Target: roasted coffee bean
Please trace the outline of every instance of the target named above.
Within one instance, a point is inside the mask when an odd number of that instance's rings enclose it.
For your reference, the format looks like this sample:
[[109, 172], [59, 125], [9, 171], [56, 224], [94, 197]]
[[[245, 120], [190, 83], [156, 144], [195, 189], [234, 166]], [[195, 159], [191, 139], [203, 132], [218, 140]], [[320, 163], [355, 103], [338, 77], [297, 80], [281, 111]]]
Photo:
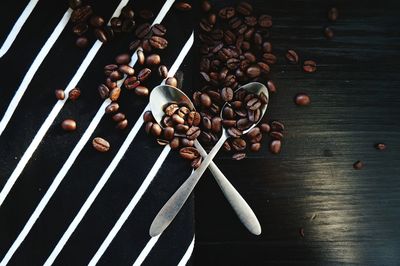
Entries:
[[280, 153], [281, 149], [281, 141], [279, 140], [274, 140], [270, 142], [270, 146], [269, 146], [271, 153], [276, 154]]
[[285, 128], [283, 123], [282, 123], [278, 121], [272, 121], [271, 124], [271, 130], [274, 131], [283, 132]]
[[136, 76], [132, 76], [125, 79], [124, 83], [125, 87], [129, 90], [131, 90], [135, 88], [140, 85], [140, 81], [138, 80]]
[[213, 117], [211, 120], [211, 128], [212, 132], [217, 133], [219, 133], [221, 131], [222, 127], [222, 119], [219, 117]]
[[134, 51], [139, 48], [139, 47], [141, 43], [141, 41], [139, 40], [134, 40], [136, 41], [132, 41], [129, 45], [129, 49], [130, 51]]
[[258, 21], [257, 22], [257, 18], [253, 16], [246, 16], [244, 19], [244, 23], [247, 25], [252, 27], [256, 25]]
[[178, 111], [177, 112], [177, 113], [180, 117], [185, 118], [187, 114], [191, 113], [190, 112], [190, 109], [185, 106], [181, 106], [183, 107], [180, 107]]
[[140, 79], [138, 80], [142, 82], [148, 79], [151, 74], [151, 70], [149, 68], [145, 68], [143, 69], [139, 72], [137, 78]]
[[192, 7], [189, 3], [185, 2], [179, 2], [175, 3], [174, 7], [178, 10], [183, 11], [188, 11], [192, 9]]
[[143, 114], [143, 118], [144, 122], [149, 122], [154, 121], [154, 118], [151, 111], [147, 111]]
[[180, 141], [181, 146], [187, 147], [191, 147], [194, 146], [194, 141], [192, 140], [190, 140], [186, 138], [181, 138]]
[[196, 169], [200, 166], [202, 161], [202, 157], [198, 156], [200, 157], [194, 159], [191, 163], [191, 167], [194, 169]]
[[275, 93], [276, 91], [276, 87], [274, 83], [272, 82], [274, 81], [269, 80], [267, 83], [267, 87], [269, 92], [271, 93]]
[[125, 114], [121, 113], [116, 113], [118, 114], [113, 115], [112, 119], [116, 122], [119, 122], [125, 120], [126, 117]]
[[154, 35], [159, 36], [163, 36], [165, 35], [167, 30], [165, 26], [161, 24], [154, 24], [152, 27], [152, 31]]
[[324, 34], [327, 39], [332, 39], [334, 37], [334, 33], [332, 29], [333, 28], [327, 27], [325, 27], [324, 30]]
[[262, 60], [269, 65], [271, 65], [275, 64], [277, 60], [276, 56], [271, 53], [264, 53], [262, 57]]
[[82, 7], [83, 1], [81, 0], [69, 0], [68, 3], [69, 3], [69, 7], [74, 10], [80, 7], [81, 5]]
[[241, 19], [238, 17], [234, 17], [232, 18], [228, 21], [228, 22], [232, 30], [233, 28], [234, 30], [238, 28], [242, 23]]
[[222, 121], [222, 125], [226, 127], [235, 127], [237, 123], [236, 120], [223, 119]]
[[128, 54], [122, 54], [118, 55], [115, 59], [115, 62], [120, 65], [127, 64], [129, 64], [131, 60], [131, 56]]
[[249, 16], [253, 11], [253, 7], [248, 3], [243, 1], [244, 2], [240, 2], [236, 8], [236, 11], [241, 14], [245, 16]]
[[77, 88], [72, 89], [69, 93], [69, 97], [68, 98], [73, 101], [77, 100], [81, 94], [81, 93], [80, 89], [76, 87]]
[[216, 23], [217, 18], [216, 14], [212, 13], [210, 15], [209, 13], [208, 19], [209, 23], [213, 25], [217, 24]]
[[77, 38], [75, 43], [77, 47], [82, 48], [86, 48], [88, 46], [89, 42], [89, 41], [86, 37], [80, 36], [82, 37]]
[[179, 152], [181, 157], [188, 160], [193, 160], [199, 157], [200, 156], [199, 153], [196, 148], [190, 147], [183, 147], [185, 148], [181, 148]]
[[148, 35], [150, 33], [151, 29], [151, 25], [149, 23], [145, 23], [138, 26], [135, 31], [135, 34], [137, 38], [142, 39]]
[[121, 121], [117, 123], [117, 124], [116, 128], [121, 130], [125, 129], [128, 125], [128, 121], [129, 120], [125, 119]]
[[190, 127], [188, 131], [186, 133], [187, 138], [190, 140], [194, 140], [200, 135], [201, 131], [199, 127], [193, 126], [191, 127]]
[[293, 64], [297, 64], [299, 59], [299, 58], [297, 54], [294, 50], [290, 50], [290, 48], [286, 53], [286, 58], [289, 62]]
[[64, 100], [65, 98], [65, 94], [64, 90], [60, 89], [56, 89], [58, 90], [55, 90], [55, 95], [58, 100]]
[[247, 117], [243, 118], [242, 118], [237, 121], [236, 125], [239, 130], [244, 130], [250, 127], [251, 124]]
[[363, 163], [361, 161], [357, 161], [353, 164], [353, 168], [357, 170], [359, 170], [363, 168]]
[[328, 19], [331, 21], [336, 21], [338, 17], [338, 13], [339, 13], [337, 8], [333, 7], [334, 8], [330, 8], [328, 12]]
[[263, 52], [266, 53], [271, 53], [272, 51], [272, 44], [269, 42], [264, 42], [262, 45]]
[[108, 98], [109, 96], [109, 89], [106, 85], [102, 84], [100, 84], [98, 88], [98, 92], [99, 92], [101, 98], [104, 99]]
[[189, 126], [184, 124], [179, 124], [175, 126], [175, 128], [176, 132], [180, 133], [185, 134], [186, 137], [186, 133], [189, 129]]
[[308, 73], [312, 73], [316, 71], [316, 62], [311, 60], [305, 60], [303, 64], [303, 68], [304, 72]]
[[260, 67], [258, 65], [254, 65], [247, 68], [246, 73], [249, 78], [255, 78], [259, 76], [261, 72]]
[[254, 139], [255, 138], [259, 135], [261, 134], [260, 128], [256, 127], [252, 128], [247, 134], [247, 135], [250, 139]]
[[73, 33], [79, 36], [81, 36], [86, 33], [89, 27], [86, 23], [80, 23], [73, 26]]
[[231, 58], [227, 60], [226, 64], [228, 68], [232, 70], [235, 69], [239, 66], [240, 60], [236, 58]]
[[250, 100], [249, 100], [246, 105], [246, 107], [247, 109], [255, 111], [255, 110], [260, 108], [261, 106], [261, 102], [258, 98], [254, 98]]
[[147, 56], [146, 60], [146, 64], [150, 66], [152, 66], [159, 65], [161, 61], [161, 59], [159, 55], [157, 54], [152, 54], [148, 56]]
[[95, 15], [90, 18], [90, 25], [97, 28], [100, 27], [102, 27], [105, 23], [104, 19], [100, 16]]
[[263, 62], [258, 62], [257, 64], [260, 69], [261, 72], [264, 73], [268, 74], [270, 72], [270, 68], [269, 65]]
[[150, 134], [151, 133], [151, 129], [154, 123], [150, 121], [146, 123], [145, 126], [145, 130], [147, 134]]
[[148, 20], [154, 17], [154, 16], [153, 12], [147, 9], [144, 9], [139, 11], [139, 16], [145, 20]]
[[375, 146], [376, 149], [381, 150], [385, 150], [386, 148], [386, 144], [382, 143], [377, 143]]
[[119, 108], [119, 104], [115, 102], [113, 102], [109, 104], [105, 109], [105, 113], [108, 113], [106, 114], [117, 112]]
[[120, 96], [121, 90], [119, 87], [116, 87], [112, 90], [111, 91], [109, 97], [112, 101], [116, 101], [118, 100]]
[[125, 18], [126, 18], [130, 19], [134, 17], [134, 12], [131, 6], [125, 5], [127, 6], [124, 6], [121, 10], [120, 17]]
[[106, 76], [108, 76], [114, 71], [118, 69], [118, 65], [114, 64], [109, 64], [107, 65], [106, 65], [103, 69]]
[[261, 148], [261, 143], [252, 143], [250, 146], [250, 150], [253, 152], [258, 152]]
[[114, 17], [113, 17], [110, 22], [110, 24], [112, 28], [115, 32], [121, 32], [122, 24], [122, 20], [120, 18]]
[[87, 21], [86, 20], [92, 15], [93, 11], [91, 6], [89, 5], [85, 5], [87, 6], [84, 6], [77, 8], [72, 12], [70, 20], [74, 23]]
[[103, 42], [103, 43], [108, 41], [107, 33], [102, 29], [98, 28], [97, 30], [96, 28], [94, 32], [96, 37], [99, 41]]
[[223, 117], [226, 119], [234, 119], [235, 115], [235, 112], [231, 107], [227, 106], [223, 109]]
[[137, 56], [138, 60], [137, 60], [141, 66], [142, 65], [145, 63], [145, 57], [144, 53], [142, 49], [138, 49], [137, 52]]
[[261, 15], [258, 20], [258, 23], [261, 27], [266, 28], [270, 28], [272, 25], [272, 17], [268, 15]]
[[242, 131], [241, 131], [238, 129], [234, 127], [230, 127], [232, 128], [228, 128], [227, 133], [228, 131], [229, 136], [236, 138], [238, 138], [242, 135]]
[[197, 126], [199, 125], [201, 121], [201, 117], [199, 113], [195, 111], [191, 111], [188, 115], [187, 117], [187, 121], [188, 125], [193, 126]]
[[238, 160], [236, 161], [244, 159], [246, 157], [246, 153], [234, 153], [236, 154], [232, 155], [232, 159], [234, 160]]
[[108, 141], [102, 138], [98, 137], [97, 137], [92, 140], [92, 145], [94, 148], [95, 149], [100, 152], [106, 152], [110, 149], [110, 145]]
[[280, 132], [272, 131], [274, 132], [270, 132], [270, 137], [273, 139], [282, 140], [283, 138], [283, 134]]
[[199, 25], [202, 30], [206, 32], [211, 32], [211, 31], [213, 27], [213, 26], [206, 18], [202, 18], [204, 19], [201, 19]]
[[203, 116], [202, 119], [202, 124], [205, 129], [210, 130], [211, 130], [212, 126], [212, 122], [211, 119], [205, 116]]
[[161, 50], [166, 48], [168, 44], [168, 42], [165, 38], [158, 36], [152, 36], [149, 40], [151, 46], [156, 49], [160, 49]]
[[164, 113], [168, 116], [172, 116], [175, 112], [179, 110], [179, 106], [177, 104], [173, 103], [171, 104], [170, 104], [164, 109]]
[[245, 108], [242, 107], [242, 108], [235, 110], [234, 109], [235, 114], [239, 116], [240, 117], [246, 117], [248, 113]]
[[202, 95], [201, 93], [200, 99], [201, 105], [206, 108], [210, 107], [212, 103], [211, 99], [207, 93], [203, 93]]
[[211, 10], [211, 5], [209, 1], [205, 0], [203, 0], [201, 4], [201, 7], [204, 12], [207, 12]]
[[164, 79], [167, 78], [168, 74], [168, 68], [164, 65], [160, 65], [158, 68], [158, 73], [160, 76], [160, 77]]
[[116, 70], [117, 71], [112, 71], [109, 76], [109, 78], [113, 81], [117, 81], [123, 78], [122, 77], [122, 76], [120, 72]]
[[135, 75], [134, 74], [135, 72], [133, 68], [128, 65], [121, 65], [120, 67], [119, 65], [119, 70], [120, 72], [129, 76]]
[[153, 123], [151, 127], [150, 131], [153, 136], [158, 137], [162, 134], [162, 128], [157, 123]]
[[168, 140], [160, 139], [158, 137], [157, 142], [160, 146], [165, 146], [169, 144], [169, 141]]
[[300, 106], [305, 106], [310, 104], [311, 103], [311, 99], [310, 98], [307, 94], [303, 93], [300, 93], [295, 96], [295, 103]]
[[238, 101], [235, 101], [231, 102], [231, 107], [235, 109], [240, 109], [242, 106], [243, 105], [242, 102], [237, 100]]
[[232, 150], [231, 145], [230, 145], [228, 140], [224, 142], [223, 147], [224, 150], [229, 152], [230, 151]]
[[172, 150], [173, 149], [177, 149], [179, 147], [180, 143], [180, 141], [178, 137], [174, 137], [170, 142], [169, 144]]
[[221, 90], [221, 94], [220, 94], [222, 99], [226, 102], [232, 101], [234, 93], [232, 89], [229, 87], [225, 87]]
[[256, 123], [259, 120], [261, 116], [261, 112], [260, 109], [255, 109], [257, 110], [252, 111], [254, 110], [248, 110], [248, 117], [249, 121], [254, 122], [252, 123]]
[[210, 76], [208, 74], [204, 72], [200, 72], [200, 76], [203, 78], [201, 79], [207, 82], [207, 83], [210, 82]]
[[270, 131], [270, 125], [266, 123], [261, 123], [259, 126], [261, 132], [264, 133], [269, 133]]
[[173, 122], [176, 124], [184, 124], [185, 122], [185, 120], [177, 114], [173, 114], [172, 117]]
[[149, 89], [147, 87], [140, 85], [136, 87], [135, 88], [134, 90], [136, 95], [141, 96], [148, 96], [149, 94]]
[[241, 138], [237, 138], [232, 141], [231, 146], [237, 151], [241, 151], [245, 150], [247, 145], [245, 140]]
[[232, 18], [235, 14], [235, 9], [232, 7], [224, 7], [226, 8], [222, 8], [218, 13], [219, 17], [223, 19], [228, 19]]
[[107, 37], [107, 40], [111, 40], [114, 39], [115, 35], [115, 34], [112, 28], [110, 27], [112, 26], [108, 26], [108, 25], [104, 27], [105, 32]]
[[168, 77], [165, 82], [166, 85], [169, 85], [173, 87], [177, 87], [178, 83], [177, 79], [174, 77]]
[[122, 32], [127, 32], [125, 33], [132, 32], [136, 24], [134, 20], [132, 19], [124, 19], [121, 28]]
[[64, 120], [61, 124], [62, 129], [66, 131], [72, 131], [76, 130], [76, 122], [74, 120], [70, 119], [65, 119], [67, 120]]
[[164, 138], [167, 140], [172, 140], [174, 136], [175, 131], [173, 127], [165, 127], [163, 133], [164, 131]]

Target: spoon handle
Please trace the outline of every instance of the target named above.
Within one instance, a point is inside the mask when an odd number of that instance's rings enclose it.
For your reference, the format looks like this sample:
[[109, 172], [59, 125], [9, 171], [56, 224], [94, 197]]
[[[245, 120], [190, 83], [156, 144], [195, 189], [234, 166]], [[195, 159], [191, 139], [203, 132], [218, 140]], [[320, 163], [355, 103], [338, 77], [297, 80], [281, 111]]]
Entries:
[[220, 149], [228, 137], [226, 133], [224, 132], [219, 140], [210, 152], [204, 159], [199, 168], [194, 171], [188, 178], [178, 189], [165, 204], [154, 219], [151, 225], [150, 230], [150, 236], [154, 237], [160, 234], [165, 230], [175, 217], [186, 201], [190, 195], [198, 181]]
[[[220, 187], [225, 197], [228, 201], [245, 227], [254, 235], [261, 235], [261, 227], [259, 222], [256, 216], [251, 208], [222, 172], [215, 163], [211, 161], [209, 168], [217, 183]], [[201, 156], [206, 157], [207, 153], [199, 142], [196, 139], [194, 145], [200, 151]]]

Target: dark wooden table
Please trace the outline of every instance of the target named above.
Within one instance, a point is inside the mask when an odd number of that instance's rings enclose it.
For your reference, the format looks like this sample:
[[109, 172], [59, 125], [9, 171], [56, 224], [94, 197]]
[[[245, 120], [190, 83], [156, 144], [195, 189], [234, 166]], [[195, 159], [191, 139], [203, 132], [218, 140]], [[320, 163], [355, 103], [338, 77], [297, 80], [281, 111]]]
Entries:
[[[272, 15], [274, 24], [271, 39], [275, 52], [280, 58], [277, 66], [273, 68], [272, 78], [278, 86], [278, 92], [272, 96], [268, 113], [269, 118], [283, 121], [287, 127], [281, 155], [272, 155], [267, 150], [268, 140], [264, 140], [262, 153], [248, 155], [248, 159], [236, 163], [221, 153], [216, 162], [251, 205], [260, 220], [263, 230], [262, 236], [251, 236], [240, 223], [209, 173], [201, 180], [196, 192], [196, 230], [195, 265], [271, 265], [276, 264], [329, 265], [333, 264], [398, 265], [400, 261], [400, 140], [400, 11], [400, 6], [397, 1], [361, 1], [277, 0], [263, 1], [254, 1], [258, 10]], [[285, 49], [295, 49], [302, 59], [314, 59], [319, 65], [315, 74], [305, 74], [296, 66], [286, 64], [284, 57]], [[312, 104], [308, 107], [297, 107], [292, 100], [297, 92], [306, 92], [311, 96]], [[336, 23], [328, 23], [327, 10], [333, 6], [338, 7], [340, 15]], [[333, 40], [325, 40], [321, 28], [330, 24], [336, 33]], [[354, 170], [352, 164], [359, 159], [364, 162], [363, 170]], [[388, 148], [383, 151], [375, 150], [374, 143], [385, 142]], [[304, 228], [304, 238], [298, 231]]]

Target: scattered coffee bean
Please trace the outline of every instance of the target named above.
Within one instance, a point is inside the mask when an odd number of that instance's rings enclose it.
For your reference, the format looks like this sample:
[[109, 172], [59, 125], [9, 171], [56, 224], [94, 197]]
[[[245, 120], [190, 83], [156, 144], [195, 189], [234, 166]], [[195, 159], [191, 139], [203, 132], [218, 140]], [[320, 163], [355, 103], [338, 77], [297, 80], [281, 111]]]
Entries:
[[106, 114], [117, 112], [119, 108], [119, 104], [115, 102], [113, 102], [109, 104], [105, 109], [105, 113], [108, 113]]
[[158, 72], [161, 78], [162, 77], [164, 79], [168, 77], [168, 68], [164, 65], [160, 65], [158, 69]]
[[113, 115], [112, 119], [116, 122], [119, 122], [125, 120], [125, 114], [121, 113], [116, 113], [118, 114]]
[[146, 60], [146, 64], [149, 66], [153, 66], [158, 65], [160, 64], [161, 60], [160, 56], [157, 54], [150, 54], [152, 55], [147, 56]]
[[94, 148], [95, 149], [100, 152], [106, 152], [110, 149], [110, 145], [108, 141], [100, 137], [97, 137], [92, 140], [92, 145]]
[[105, 23], [104, 19], [100, 16], [95, 15], [90, 18], [90, 22], [91, 26], [98, 28], [98, 27], [102, 27]]
[[67, 120], [64, 120], [61, 124], [62, 129], [66, 131], [72, 131], [76, 130], [76, 122], [74, 120], [70, 119], [65, 119]]
[[100, 84], [98, 88], [98, 92], [99, 92], [101, 98], [104, 99], [108, 98], [109, 96], [109, 89], [106, 85], [102, 84]]
[[308, 73], [312, 73], [316, 71], [316, 65], [315, 61], [309, 60], [305, 60], [303, 64], [303, 68], [304, 72]]
[[237, 161], [240, 160], [244, 159], [246, 157], [246, 153], [234, 153], [236, 154], [232, 155], [232, 159]]
[[125, 119], [119, 122], [118, 123], [116, 127], [117, 129], [121, 129], [121, 130], [125, 129], [128, 125], [128, 121], [129, 120]]
[[381, 150], [385, 150], [386, 148], [386, 144], [382, 143], [377, 143], [375, 146], [376, 149]]
[[330, 8], [328, 12], [328, 19], [331, 21], [336, 21], [338, 17], [338, 13], [339, 13], [337, 8], [333, 7], [334, 8]]
[[169, 85], [173, 87], [177, 87], [178, 83], [176, 78], [174, 77], [168, 77], [166, 80], [165, 84], [168, 85]]
[[149, 40], [151, 46], [156, 49], [160, 49], [161, 50], [166, 48], [168, 44], [168, 42], [165, 38], [158, 36], [152, 36]]
[[183, 11], [188, 11], [192, 9], [192, 7], [189, 3], [183, 2], [179, 2], [175, 3], [174, 7], [178, 10]]
[[79, 88], [76, 88], [72, 89], [69, 93], [69, 99], [73, 101], [77, 100], [81, 94], [81, 92]]
[[289, 62], [293, 64], [297, 64], [299, 60], [299, 58], [297, 54], [294, 50], [288, 50], [286, 54], [286, 57]]
[[147, 87], [140, 85], [134, 88], [134, 90], [136, 95], [141, 96], [148, 96], [149, 94], [149, 89]]
[[271, 153], [276, 154], [280, 153], [281, 149], [281, 141], [279, 140], [275, 140], [271, 141], [270, 145], [270, 149]]
[[125, 65], [129, 64], [129, 63], [131, 60], [131, 56], [128, 54], [122, 54], [118, 55], [115, 59], [115, 62], [120, 65]]
[[333, 28], [327, 27], [325, 27], [324, 30], [324, 34], [327, 39], [332, 39], [334, 37], [334, 33], [332, 29]]
[[196, 148], [190, 147], [183, 147], [185, 148], [181, 148], [179, 152], [181, 157], [188, 160], [193, 160], [199, 157], [200, 156], [199, 153]]
[[56, 90], [55, 91], [55, 95], [58, 100], [63, 100], [65, 99], [65, 95], [64, 90], [60, 89]]
[[89, 42], [87, 38], [82, 36], [78, 38], [77, 38], [75, 43], [77, 47], [82, 48], [86, 48], [88, 46]]
[[300, 106], [306, 106], [310, 104], [311, 102], [310, 98], [307, 94], [301, 93], [300, 93], [295, 96], [295, 103]]
[[120, 96], [121, 90], [119, 87], [116, 87], [112, 90], [111, 91], [109, 97], [112, 101], [116, 101], [118, 100]]
[[353, 164], [353, 168], [357, 170], [359, 170], [363, 168], [363, 163], [361, 161], [357, 161]]

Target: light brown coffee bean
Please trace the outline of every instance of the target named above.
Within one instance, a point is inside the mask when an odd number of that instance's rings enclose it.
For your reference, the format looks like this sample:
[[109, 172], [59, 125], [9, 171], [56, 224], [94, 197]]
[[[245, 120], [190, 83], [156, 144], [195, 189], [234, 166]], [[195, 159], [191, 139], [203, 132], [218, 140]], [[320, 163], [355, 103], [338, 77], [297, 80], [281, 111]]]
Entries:
[[67, 120], [64, 120], [61, 124], [62, 129], [66, 131], [75, 131], [76, 129], [76, 122], [74, 120], [70, 119], [65, 119]]
[[97, 151], [102, 152], [106, 152], [110, 149], [110, 145], [108, 141], [100, 137], [97, 137], [92, 140], [92, 145]]

